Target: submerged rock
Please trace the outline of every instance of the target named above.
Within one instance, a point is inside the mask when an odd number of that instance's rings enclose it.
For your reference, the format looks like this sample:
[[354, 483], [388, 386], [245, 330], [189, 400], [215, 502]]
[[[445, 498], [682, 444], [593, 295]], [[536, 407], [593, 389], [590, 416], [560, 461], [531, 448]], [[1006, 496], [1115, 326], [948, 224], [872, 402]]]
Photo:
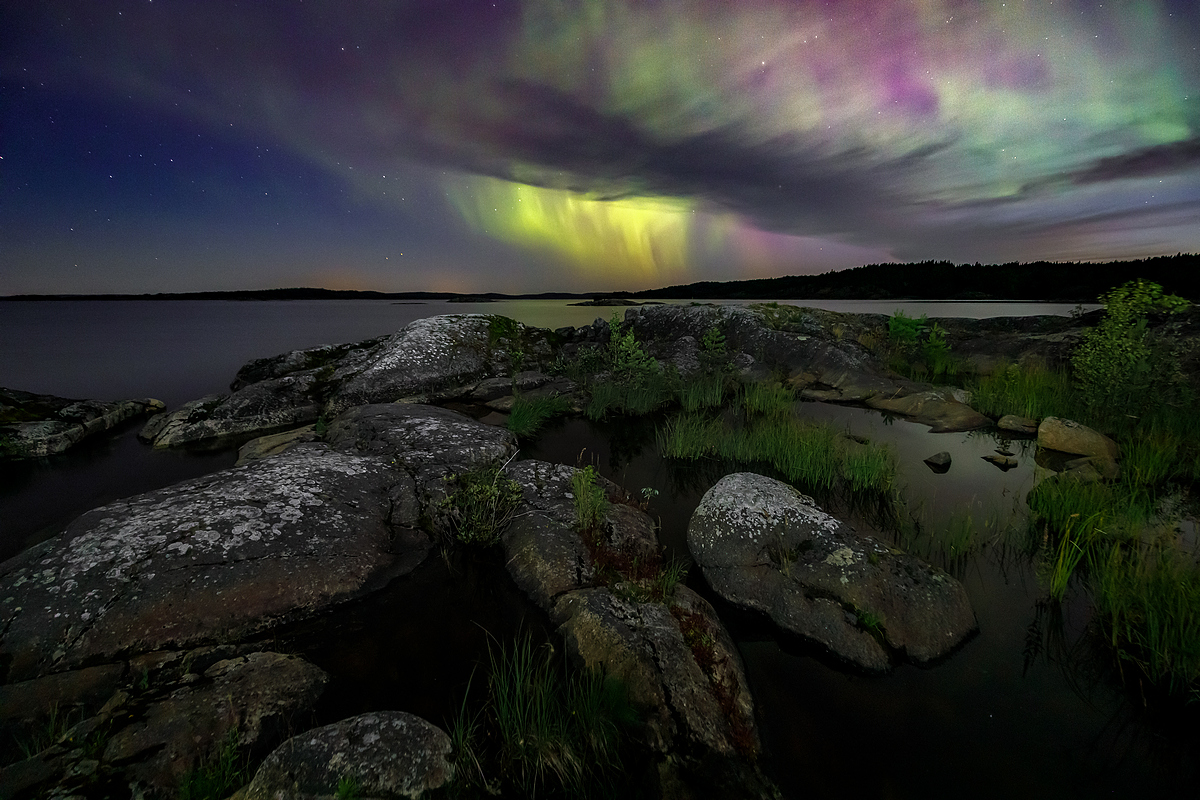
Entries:
[[390, 492], [403, 475], [379, 459], [334, 452], [323, 446], [308, 443], [275, 458], [233, 468], [98, 508], [79, 517], [61, 534], [0, 565], [0, 614], [3, 620], [0, 657], [7, 666], [7, 681], [20, 680], [120, 655], [245, 637], [293, 620], [310, 617], [335, 604], [356, 597], [423, 560], [431, 544], [425, 533], [393, 525]]
[[1018, 461], [1009, 455], [996, 453], [985, 455], [980, 458], [991, 463], [1002, 470], [1007, 471], [1018, 466]]
[[355, 796], [375, 798], [417, 798], [446, 784], [453, 774], [450, 739], [444, 731], [415, 715], [397, 711], [380, 711], [360, 715], [292, 737], [270, 754], [259, 768], [243, 796], [243, 800], [300, 800], [340, 796], [339, 786], [344, 781], [352, 782], [358, 792]]
[[110, 429], [134, 417], [161, 412], [164, 408], [162, 401], [147, 399], [109, 402], [70, 399], [0, 388], [0, 459], [44, 457], [65, 451], [86, 438]]
[[843, 659], [870, 671], [887, 671], [898, 658], [924, 663], [947, 654], [977, 627], [965, 589], [952, 577], [912, 556], [891, 549], [870, 537], [858, 536], [851, 528], [817, 508], [811, 500], [786, 484], [760, 475], [740, 473], [726, 476], [704, 495], [688, 526], [688, 547], [714, 590], [734, 604], [766, 613], [780, 628], [823, 647]]

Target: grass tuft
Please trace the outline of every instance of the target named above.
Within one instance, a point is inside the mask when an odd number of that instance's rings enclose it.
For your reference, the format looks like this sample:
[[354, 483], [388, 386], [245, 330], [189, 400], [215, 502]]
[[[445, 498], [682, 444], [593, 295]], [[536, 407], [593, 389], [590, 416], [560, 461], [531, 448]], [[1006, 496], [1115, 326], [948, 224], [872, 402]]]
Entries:
[[558, 396], [527, 399], [517, 394], [514, 400], [506, 425], [508, 429], [518, 436], [524, 438], [530, 437], [537, 433], [549, 419], [564, 415], [570, 411], [570, 404], [566, 397]]

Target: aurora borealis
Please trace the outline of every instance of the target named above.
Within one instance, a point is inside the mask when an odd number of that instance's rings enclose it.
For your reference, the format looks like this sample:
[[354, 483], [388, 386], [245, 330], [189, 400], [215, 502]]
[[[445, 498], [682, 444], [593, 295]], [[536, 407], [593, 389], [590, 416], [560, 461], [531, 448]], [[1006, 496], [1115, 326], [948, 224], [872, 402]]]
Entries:
[[0, 2], [0, 292], [155, 292], [307, 285], [388, 290], [528, 291], [638, 289], [682, 282], [810, 273], [888, 260], [1099, 260], [1200, 250], [1200, 12], [1194, 2], [1029, 2], [790, 0], [529, 0], [521, 2], [271, 0], [11, 2]]

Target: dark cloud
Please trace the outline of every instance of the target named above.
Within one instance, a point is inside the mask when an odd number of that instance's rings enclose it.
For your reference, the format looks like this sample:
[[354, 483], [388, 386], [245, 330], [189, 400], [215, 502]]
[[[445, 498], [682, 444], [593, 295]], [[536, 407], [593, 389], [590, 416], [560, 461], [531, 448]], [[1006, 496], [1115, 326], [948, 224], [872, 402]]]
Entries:
[[1077, 185], [1172, 174], [1200, 167], [1200, 136], [1184, 140], [1146, 147], [1118, 155], [1099, 159], [1090, 166], [1072, 173], [1071, 180]]

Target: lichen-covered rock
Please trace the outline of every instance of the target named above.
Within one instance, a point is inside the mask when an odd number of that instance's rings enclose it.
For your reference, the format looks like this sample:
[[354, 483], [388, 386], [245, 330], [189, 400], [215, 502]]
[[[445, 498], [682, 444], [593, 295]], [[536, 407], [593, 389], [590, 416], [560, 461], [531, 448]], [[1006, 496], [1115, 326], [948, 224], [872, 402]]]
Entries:
[[297, 350], [274, 356], [252, 360], [239, 369], [229, 389], [235, 392], [248, 385], [297, 373], [317, 370], [318, 377], [322, 377], [322, 371], [332, 374], [334, 364], [352, 353], [369, 350], [377, 346], [386, 337], [382, 336], [358, 342], [333, 345], [323, 345], [303, 350]]
[[382, 711], [364, 714], [294, 736], [271, 753], [261, 765], [243, 796], [245, 800], [305, 800], [338, 795], [341, 781], [353, 782], [359, 797], [395, 799], [406, 798], [413, 799], [445, 785], [452, 777], [453, 769], [449, 761], [451, 741], [445, 732], [420, 717], [400, 711]]
[[154, 420], [138, 436], [156, 447], [170, 447], [196, 443], [211, 443], [257, 435], [264, 435], [314, 422], [319, 418], [321, 411], [318, 389], [319, 384], [317, 371], [312, 370], [247, 385], [230, 395], [211, 395], [189, 403]]
[[22, 680], [95, 660], [165, 648], [244, 637], [296, 619], [307, 618], [339, 602], [357, 597], [394, 575], [413, 569], [431, 547], [426, 534], [393, 525], [390, 493], [402, 474], [380, 459], [330, 451], [321, 444], [301, 445], [277, 457], [233, 468], [85, 512], [61, 534], [0, 565], [0, 661], [8, 664], [7, 681]]
[[1093, 429], [1071, 420], [1054, 417], [1046, 417], [1040, 423], [1037, 430], [1038, 447], [1085, 456], [1095, 456], [1115, 461], [1120, 458], [1120, 448], [1113, 440]]
[[187, 771], [216, 758], [230, 731], [235, 731], [237, 753], [244, 755], [264, 755], [281, 742], [296, 728], [310, 723], [311, 715], [328, 679], [324, 672], [301, 658], [270, 652], [261, 652], [216, 662], [200, 675], [193, 673], [190, 682], [172, 687], [160, 697], [132, 704], [103, 750], [102, 763], [123, 765], [126, 778], [163, 789], [175, 788]]
[[482, 381], [513, 372], [513, 351], [518, 350], [533, 364], [547, 360], [551, 352], [548, 331], [530, 328], [507, 318], [490, 315], [466, 315], [446, 315], [416, 320], [369, 350], [350, 354], [337, 365], [331, 381], [336, 385], [328, 401], [328, 413], [335, 414], [353, 406], [391, 402], [408, 397], [446, 393], [452, 396], [469, 393]]
[[[708, 331], [715, 328], [724, 335], [727, 354], [738, 363], [743, 372], [754, 373], [756, 364], [787, 373], [790, 384], [807, 399], [858, 402], [877, 395], [895, 394], [901, 387], [887, 377], [878, 358], [851, 338], [834, 336], [822, 318], [827, 312], [786, 306], [777, 310], [787, 321], [776, 320], [768, 310], [731, 306], [687, 305], [664, 305], [628, 309], [626, 317], [639, 339], [646, 342], [652, 354], [674, 357], [680, 350], [679, 341], [685, 336], [701, 342]], [[685, 357], [679, 364], [684, 368], [688, 362]]]
[[948, 653], [977, 627], [965, 589], [952, 577], [912, 556], [891, 549], [872, 538], [856, 535], [851, 528], [817, 508], [813, 501], [782, 482], [749, 472], [726, 476], [704, 495], [688, 526], [688, 547], [714, 590], [734, 604], [766, 613], [781, 628], [823, 647], [845, 660], [869, 671], [886, 671], [897, 657], [925, 663]]
[[[578, 530], [572, 484], [575, 468], [534, 460], [523, 460], [510, 465], [505, 473], [522, 487], [522, 501], [502, 536], [508, 570], [517, 585], [542, 608], [549, 610], [557, 596], [564, 592], [593, 585], [600, 570], [627, 568], [637, 565], [650, 570], [661, 562], [660, 549], [652, 520], [643, 512], [623, 503], [610, 503], [601, 524], [585, 538]], [[601, 476], [596, 476], [596, 485], [610, 498], [620, 497], [620, 488]]]
[[162, 411], [164, 406], [160, 401], [151, 399], [104, 402], [92, 400], [77, 400], [0, 388], [0, 459], [42, 457], [62, 452], [86, 438], [110, 429], [131, 418]]
[[390, 403], [354, 407], [331, 421], [325, 437], [330, 446], [340, 451], [381, 457], [395, 461], [415, 473], [452, 469], [464, 470], [505, 461], [517, 451], [516, 436], [505, 429], [480, 423], [456, 411], [428, 405], [400, 403]]

